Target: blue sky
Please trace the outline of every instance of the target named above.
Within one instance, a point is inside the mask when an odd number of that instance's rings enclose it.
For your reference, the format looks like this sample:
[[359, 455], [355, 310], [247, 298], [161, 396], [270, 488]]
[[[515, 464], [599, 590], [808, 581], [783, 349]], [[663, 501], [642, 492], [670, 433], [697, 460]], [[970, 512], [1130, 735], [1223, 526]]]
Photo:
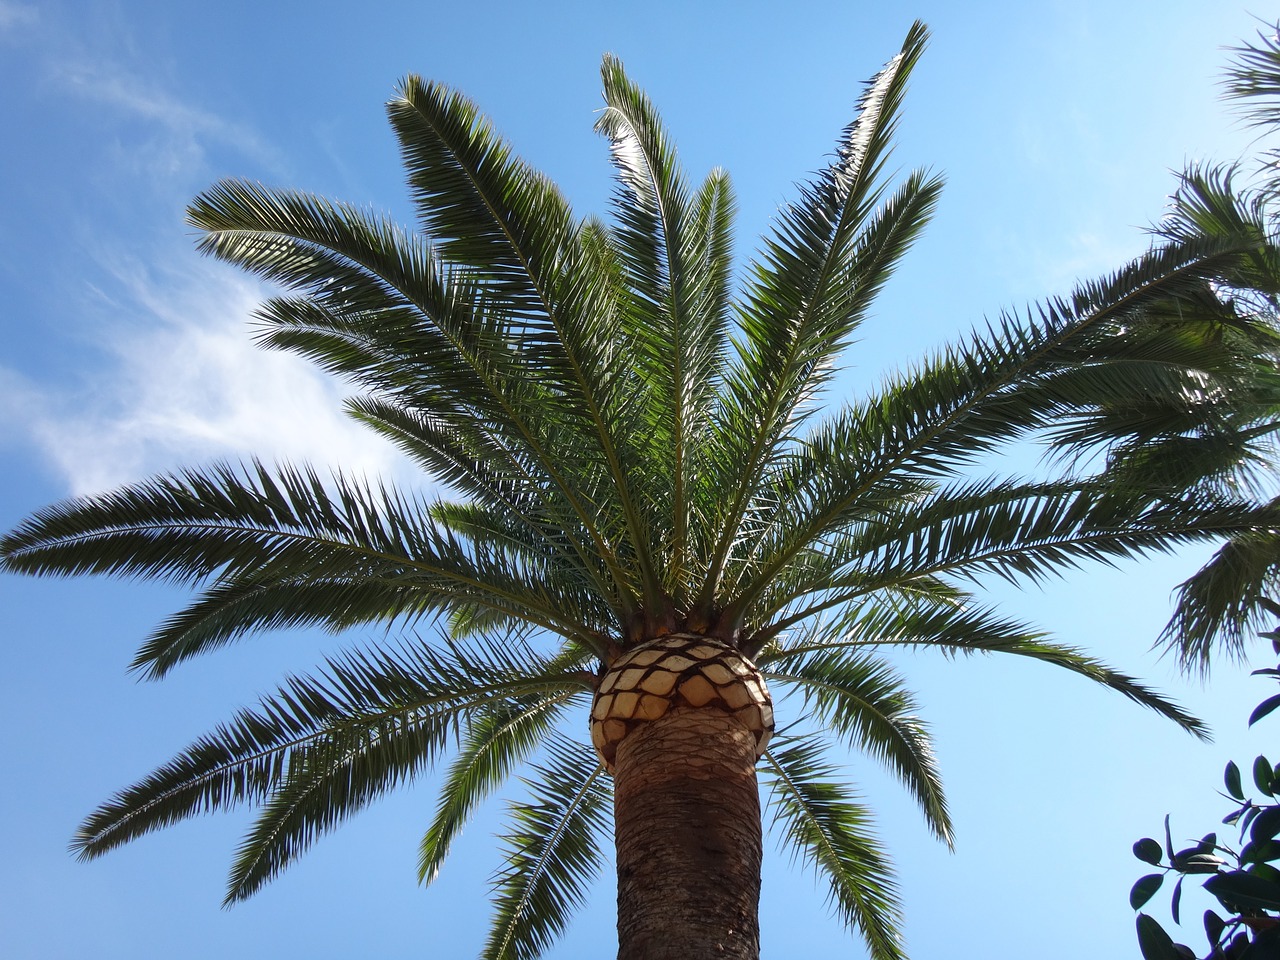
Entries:
[[[721, 164], [734, 174], [743, 256], [802, 177], [823, 163], [866, 78], [897, 48], [912, 18], [928, 21], [934, 37], [907, 99], [897, 162], [942, 170], [949, 181], [936, 220], [894, 279], [850, 355], [842, 383], [851, 393], [999, 310], [1061, 292], [1139, 252], [1184, 162], [1239, 156], [1250, 140], [1215, 97], [1224, 50], [1260, 25], [1235, 1], [942, 2], [648, 3], [299, 3], [0, 0], [0, 329], [0, 528], [53, 501], [184, 465], [252, 455], [335, 464], [421, 483], [395, 456], [341, 419], [341, 389], [297, 361], [253, 349], [247, 319], [263, 288], [195, 254], [181, 211], [193, 194], [224, 175], [313, 190], [409, 216], [382, 104], [405, 73], [418, 72], [468, 91], [529, 160], [559, 181], [580, 212], [606, 211], [608, 148], [592, 131], [601, 54], [615, 51], [660, 107], [694, 176]], [[250, 903], [222, 911], [220, 886], [245, 819], [226, 815], [181, 826], [84, 866], [65, 853], [76, 822], [96, 804], [293, 671], [305, 671], [344, 641], [300, 632], [262, 637], [178, 671], [162, 684], [137, 684], [124, 670], [139, 639], [182, 600], [173, 590], [131, 583], [0, 579], [4, 662], [0, 738], [7, 788], [0, 792], [0, 954], [11, 958], [447, 956], [474, 956], [483, 940], [497, 801], [476, 821], [434, 888], [415, 885], [416, 845], [434, 800], [427, 783], [385, 801], [327, 839]], [[1170, 692], [1214, 725], [1219, 742], [1205, 747], [1121, 698], [1036, 664], [902, 658], [936, 736], [959, 832], [954, 855], [930, 839], [908, 796], [869, 761], [850, 757], [849, 774], [874, 806], [899, 870], [911, 956], [1136, 957], [1127, 889], [1142, 871], [1128, 847], [1172, 812], [1176, 836], [1205, 833], [1226, 810], [1214, 793], [1223, 764], [1267, 749], [1267, 731], [1244, 732], [1247, 710], [1270, 689], [1225, 663], [1207, 687], [1184, 679], [1149, 647], [1169, 613], [1169, 590], [1195, 567], [1188, 555], [1078, 573], [1050, 587], [994, 591], [1007, 608]], [[775, 854], [766, 867], [763, 918], [765, 955], [862, 956], [861, 946], [830, 918], [812, 876]], [[607, 876], [554, 958], [600, 957], [611, 952], [613, 889]]]

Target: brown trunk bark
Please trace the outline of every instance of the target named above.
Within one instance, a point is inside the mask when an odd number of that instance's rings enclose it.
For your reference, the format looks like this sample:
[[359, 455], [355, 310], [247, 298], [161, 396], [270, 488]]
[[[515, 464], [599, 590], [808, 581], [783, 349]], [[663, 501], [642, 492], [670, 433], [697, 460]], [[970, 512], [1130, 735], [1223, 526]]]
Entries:
[[761, 811], [755, 771], [757, 740], [741, 720], [716, 707], [694, 708], [678, 707], [653, 722], [639, 724], [618, 744], [614, 784], [618, 885], [619, 960], [757, 960], [759, 953], [758, 911], [762, 849]]

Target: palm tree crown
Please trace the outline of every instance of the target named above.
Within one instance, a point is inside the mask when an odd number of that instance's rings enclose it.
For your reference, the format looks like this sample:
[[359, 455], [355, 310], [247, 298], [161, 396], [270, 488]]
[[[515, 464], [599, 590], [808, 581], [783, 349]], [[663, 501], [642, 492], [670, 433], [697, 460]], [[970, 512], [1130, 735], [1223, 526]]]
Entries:
[[[257, 313], [262, 345], [301, 354], [362, 388], [349, 413], [393, 442], [451, 493], [437, 500], [303, 468], [245, 465], [190, 470], [42, 510], [2, 541], [4, 569], [37, 574], [113, 573], [194, 585], [199, 595], [147, 638], [132, 665], [148, 678], [253, 632], [283, 627], [401, 625], [405, 639], [354, 649], [313, 676], [297, 676], [101, 807], [83, 825], [74, 845], [87, 858], [193, 814], [247, 803], [259, 813], [233, 864], [227, 901], [248, 897], [328, 830], [378, 796], [447, 761], [435, 815], [421, 842], [421, 877], [432, 879], [472, 810], [522, 764], [531, 764], [528, 799], [513, 806], [486, 957], [534, 957], [549, 945], [581, 902], [609, 832], [611, 778], [598, 754], [573, 742], [609, 671], [655, 641], [700, 643], [730, 668], [741, 660], [817, 727], [888, 764], [919, 803], [930, 830], [949, 843], [952, 830], [935, 760], [911, 695], [878, 650], [887, 644], [1014, 654], [1054, 663], [1109, 686], [1198, 733], [1198, 722], [1133, 680], [976, 600], [974, 578], [1041, 579], [1093, 558], [1109, 560], [1274, 526], [1277, 512], [1202, 482], [1228, 458], [1257, 454], [1248, 442], [1163, 472], [1132, 468], [1164, 439], [1205, 437], [1220, 418], [1236, 357], [1275, 350], [1275, 338], [1212, 295], [1215, 282], [1247, 254], [1239, 237], [1173, 236], [1115, 275], [1024, 313], [1003, 316], [858, 399], [818, 410], [838, 356], [939, 199], [940, 177], [919, 171], [892, 181], [885, 168], [907, 79], [926, 43], [921, 24], [866, 89], [832, 159], [781, 212], [759, 255], [739, 273], [731, 261], [733, 194], [722, 170], [690, 184], [651, 104], [612, 57], [602, 63], [605, 108], [596, 125], [610, 143], [618, 177], [611, 222], [576, 217], [555, 185], [522, 162], [464, 96], [411, 76], [388, 107], [420, 222], [414, 231], [349, 205], [241, 181], [218, 183], [189, 208], [203, 251], [281, 286]], [[867, 817], [817, 736], [789, 728], [768, 742], [768, 717], [756, 715], [761, 772], [782, 833], [829, 882], [834, 906], [879, 959], [901, 956], [893, 877]], [[1045, 435], [1062, 455], [1039, 477], [987, 474], [994, 454]]]

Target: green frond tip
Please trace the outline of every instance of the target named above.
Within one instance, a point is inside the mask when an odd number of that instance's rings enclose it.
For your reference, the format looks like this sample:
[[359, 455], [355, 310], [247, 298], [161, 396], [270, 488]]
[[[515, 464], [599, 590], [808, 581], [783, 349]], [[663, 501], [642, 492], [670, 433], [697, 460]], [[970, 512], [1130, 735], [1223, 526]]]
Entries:
[[554, 712], [584, 692], [577, 665], [538, 657], [526, 651], [475, 643], [442, 650], [416, 646], [351, 652], [329, 662], [321, 676], [292, 678], [253, 709], [246, 709], [132, 787], [121, 792], [87, 818], [72, 844], [78, 855], [89, 859], [152, 831], [204, 813], [247, 805], [261, 811], [258, 823], [243, 846], [234, 877], [232, 899], [245, 897], [274, 875], [319, 836], [373, 800], [433, 766], [463, 729], [489, 722], [493, 716], [523, 710], [537, 717], [543, 711]]
[[1178, 586], [1175, 596], [1175, 610], [1159, 641], [1174, 652], [1184, 670], [1207, 676], [1214, 650], [1242, 661], [1248, 643], [1257, 632], [1273, 627], [1274, 617], [1269, 605], [1280, 593], [1280, 536], [1273, 530], [1231, 537], [1202, 568]]
[[848, 648], [812, 651], [771, 660], [764, 672], [772, 688], [776, 682], [794, 686], [803, 697], [806, 713], [843, 738], [853, 748], [873, 755], [893, 771], [914, 795], [932, 832], [950, 847], [953, 843], [953, 826], [944, 793], [941, 775], [926, 726], [916, 717], [917, 704], [888, 664], [866, 653]]
[[590, 749], [558, 738], [552, 741], [548, 763], [534, 768], [534, 778], [525, 781], [530, 799], [511, 803], [502, 840], [507, 862], [492, 879], [496, 911], [481, 960], [536, 960], [566, 927], [573, 913], [583, 905], [589, 883], [598, 874], [603, 858], [602, 849], [612, 829], [611, 792], [606, 774]]
[[900, 929], [901, 907], [891, 865], [871, 827], [870, 812], [843, 783], [834, 764], [821, 758], [824, 746], [816, 737], [803, 741], [777, 737], [765, 755], [761, 774], [771, 794], [775, 825], [781, 828], [792, 854], [807, 861], [830, 885], [829, 899], [843, 922], [860, 933], [873, 960], [906, 960]]
[[574, 693], [554, 693], [495, 702], [470, 724], [458, 754], [446, 774], [433, 820], [421, 842], [419, 854], [419, 880], [427, 885], [434, 881], [448, 855], [453, 841], [480, 802], [505, 782], [515, 767], [526, 760], [548, 737], [564, 707]]

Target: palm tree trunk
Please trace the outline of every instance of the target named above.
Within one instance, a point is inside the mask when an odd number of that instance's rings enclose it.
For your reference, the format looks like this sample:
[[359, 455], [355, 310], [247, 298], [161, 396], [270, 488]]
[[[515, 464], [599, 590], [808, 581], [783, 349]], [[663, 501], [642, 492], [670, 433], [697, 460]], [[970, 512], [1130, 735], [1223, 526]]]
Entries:
[[715, 706], [699, 708], [680, 706], [655, 721], [637, 725], [617, 747], [614, 781], [618, 890], [619, 960], [757, 960], [759, 953], [758, 911], [762, 849], [761, 810], [756, 776], [757, 738], [742, 720]]

